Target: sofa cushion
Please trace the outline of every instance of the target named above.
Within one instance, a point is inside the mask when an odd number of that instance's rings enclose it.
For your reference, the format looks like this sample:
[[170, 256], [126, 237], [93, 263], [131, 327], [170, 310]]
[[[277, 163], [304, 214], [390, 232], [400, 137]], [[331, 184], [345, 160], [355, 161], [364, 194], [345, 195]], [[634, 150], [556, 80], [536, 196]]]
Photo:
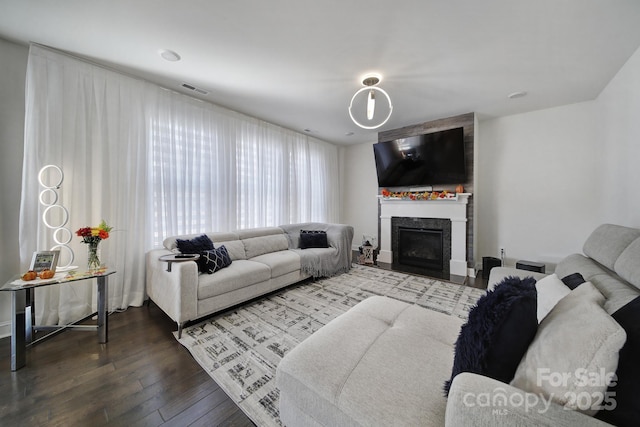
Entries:
[[201, 254], [204, 260], [204, 272], [211, 274], [215, 273], [223, 268], [228, 267], [232, 262], [225, 246], [223, 245], [219, 247], [211, 250], [205, 251]]
[[508, 383], [512, 379], [521, 359], [535, 335], [538, 324], [536, 313], [537, 299], [534, 278], [521, 279], [514, 277], [508, 277], [500, 284], [480, 298], [474, 307], [470, 310], [467, 323], [461, 328], [455, 347], [455, 353], [451, 377], [444, 385], [444, 391], [447, 395], [451, 382], [460, 372], [469, 372], [481, 374]]
[[285, 274], [300, 270], [300, 257], [296, 252], [288, 250], [274, 252], [268, 253], [254, 257], [251, 260], [255, 262], [259, 262], [268, 266], [271, 270], [271, 277], [273, 278], [281, 276]]
[[555, 272], [560, 278], [578, 271], [585, 279], [593, 284], [604, 296], [606, 300], [604, 306], [605, 310], [610, 314], [614, 312], [635, 298], [640, 295], [640, 290], [626, 283], [614, 273], [591, 259], [579, 254], [572, 254], [563, 259], [557, 266]]
[[614, 267], [617, 274], [628, 282], [632, 284], [637, 288], [640, 288], [640, 238], [638, 238], [629, 245], [621, 254], [617, 259]]
[[227, 267], [211, 275], [206, 274], [199, 276], [199, 281], [197, 293], [197, 298], [201, 300], [219, 295], [261, 282], [270, 280], [271, 274], [271, 270], [264, 264], [247, 260], [237, 260]]
[[229, 241], [214, 241], [215, 246], [219, 247], [221, 246], [225, 246], [229, 255], [231, 260], [233, 261], [246, 259], [245, 247], [241, 240], [233, 240]]
[[570, 290], [556, 274], [552, 274], [537, 281], [535, 285], [537, 292], [537, 316], [538, 322], [541, 322], [544, 318], [558, 302], [570, 292]]
[[611, 272], [603, 266], [592, 259], [580, 254], [570, 254], [558, 263], [555, 270], [555, 274], [559, 277], [563, 277], [578, 272], [583, 276], [585, 280], [590, 281], [592, 277], [601, 274], [608, 274]]
[[237, 234], [239, 239], [246, 239], [255, 237], [259, 237], [275, 235], [284, 234], [284, 230], [279, 227], [262, 227], [260, 228], [252, 228], [236, 230], [233, 232]]
[[288, 249], [288, 241], [284, 234], [280, 234], [276, 235], [272, 235], [248, 238], [242, 239], [245, 249], [246, 258], [249, 259], [268, 253], [280, 251]]
[[622, 427], [637, 426], [640, 419], [640, 367], [638, 363], [640, 356], [640, 297], [638, 297], [611, 315], [625, 330], [627, 339], [619, 354], [619, 363], [616, 371], [617, 383], [610, 385], [607, 391], [615, 403], [615, 408], [608, 404], [598, 413], [596, 417], [609, 423]]
[[584, 254], [611, 270], [615, 270], [615, 262], [622, 253], [632, 242], [640, 237], [640, 230], [638, 230], [622, 226], [610, 224], [603, 224], [596, 228], [587, 239], [583, 247]]
[[590, 405], [596, 401], [585, 402], [577, 397], [583, 393], [590, 396], [604, 395], [608, 384], [604, 381], [584, 381], [583, 375], [598, 376], [602, 372], [607, 373], [614, 372], [618, 364], [618, 352], [624, 344], [626, 339], [625, 330], [603, 310], [604, 296], [589, 282], [585, 282], [570, 293], [558, 303], [539, 325], [537, 334], [518, 367], [511, 385], [532, 393], [541, 394], [568, 408], [592, 415], [598, 410]]
[[288, 404], [292, 404], [323, 425], [444, 425], [446, 400], [433, 384], [442, 383], [451, 369], [452, 344], [462, 323], [459, 318], [388, 298], [377, 296], [365, 300], [323, 327], [288, 353], [277, 366], [277, 385]]

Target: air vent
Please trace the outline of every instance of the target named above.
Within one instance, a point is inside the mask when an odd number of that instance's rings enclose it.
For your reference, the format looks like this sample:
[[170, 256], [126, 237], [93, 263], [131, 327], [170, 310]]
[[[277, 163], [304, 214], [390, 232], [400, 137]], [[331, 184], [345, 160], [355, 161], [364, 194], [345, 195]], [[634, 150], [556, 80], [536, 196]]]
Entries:
[[203, 95], [207, 95], [209, 92], [203, 89], [201, 89], [187, 83], [184, 83], [183, 82], [182, 87], [198, 93]]

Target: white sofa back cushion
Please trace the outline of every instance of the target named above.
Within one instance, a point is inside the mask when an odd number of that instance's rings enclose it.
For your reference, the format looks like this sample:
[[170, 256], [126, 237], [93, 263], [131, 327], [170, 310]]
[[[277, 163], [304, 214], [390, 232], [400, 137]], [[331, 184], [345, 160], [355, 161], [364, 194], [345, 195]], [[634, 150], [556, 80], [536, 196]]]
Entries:
[[628, 246], [620, 255], [616, 261], [615, 266], [615, 271], [624, 279], [636, 287], [640, 289], [640, 236]]
[[232, 261], [242, 260], [246, 259], [244, 243], [240, 240], [232, 240], [230, 241], [214, 241], [214, 245], [217, 249], [222, 246], [225, 246], [230, 257]]
[[584, 243], [583, 250], [584, 254], [611, 270], [615, 271], [615, 265], [618, 258], [632, 242], [640, 237], [640, 230], [612, 224], [602, 224], [594, 230]]
[[288, 249], [288, 240], [284, 234], [275, 235], [255, 237], [244, 239], [242, 241], [244, 245], [246, 258], [249, 259], [268, 253], [276, 252]]

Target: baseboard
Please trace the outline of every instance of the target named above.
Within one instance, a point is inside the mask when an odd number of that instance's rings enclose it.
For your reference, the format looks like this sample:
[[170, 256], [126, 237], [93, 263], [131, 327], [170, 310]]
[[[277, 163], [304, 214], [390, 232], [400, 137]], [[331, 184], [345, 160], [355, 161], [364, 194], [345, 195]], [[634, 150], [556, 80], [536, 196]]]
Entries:
[[7, 322], [0, 322], [0, 338], [4, 338], [12, 336], [11, 335], [11, 322], [9, 321]]

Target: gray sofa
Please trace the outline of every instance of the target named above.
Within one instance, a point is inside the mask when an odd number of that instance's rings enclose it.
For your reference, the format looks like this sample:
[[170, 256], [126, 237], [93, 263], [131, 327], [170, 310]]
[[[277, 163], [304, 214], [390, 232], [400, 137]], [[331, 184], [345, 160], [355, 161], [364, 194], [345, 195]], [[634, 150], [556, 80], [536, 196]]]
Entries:
[[[570, 410], [555, 402], [531, 401], [526, 405], [512, 403], [525, 402], [535, 396], [513, 385], [515, 380], [508, 384], [481, 375], [465, 372], [456, 376], [452, 383], [448, 398], [443, 397], [442, 386], [451, 375], [455, 342], [462, 325], [461, 319], [384, 297], [370, 297], [328, 324], [296, 347], [284, 357], [277, 369], [277, 384], [280, 390], [280, 418], [286, 426], [460, 426], [604, 426], [609, 424], [576, 410]], [[618, 351], [626, 338], [624, 331], [609, 315], [640, 294], [640, 230], [612, 225], [602, 225], [593, 232], [584, 245], [584, 254], [570, 255], [557, 265], [556, 274], [561, 277], [578, 272], [594, 285], [582, 284], [556, 304], [556, 308], [538, 325], [538, 333], [518, 367], [519, 373], [533, 347], [553, 347], [544, 343], [543, 325], [562, 315], [561, 308], [575, 306], [573, 299], [587, 292], [609, 327], [616, 328], [616, 350], [604, 355], [617, 365]], [[494, 283], [509, 275], [532, 276], [528, 271], [494, 267], [489, 280]], [[558, 359], [568, 358], [562, 348], [549, 348], [558, 352]], [[506, 404], [495, 406], [496, 397], [507, 399], [498, 401]], [[544, 330], [558, 330], [555, 323]]]
[[[225, 309], [311, 277], [320, 277], [348, 271], [351, 267], [353, 228], [349, 225], [318, 223], [303, 223], [276, 227], [247, 229], [225, 232], [205, 233], [217, 247], [225, 245], [232, 261], [231, 265], [212, 274], [199, 273], [196, 262], [172, 263], [171, 271], [167, 271], [167, 263], [160, 260], [161, 256], [177, 252], [177, 239], [187, 240], [203, 234], [183, 235], [166, 238], [163, 243], [164, 248], [149, 251], [146, 256], [146, 291], [149, 298], [177, 323], [179, 337], [185, 323]], [[329, 248], [299, 248], [300, 230], [326, 231]]]

